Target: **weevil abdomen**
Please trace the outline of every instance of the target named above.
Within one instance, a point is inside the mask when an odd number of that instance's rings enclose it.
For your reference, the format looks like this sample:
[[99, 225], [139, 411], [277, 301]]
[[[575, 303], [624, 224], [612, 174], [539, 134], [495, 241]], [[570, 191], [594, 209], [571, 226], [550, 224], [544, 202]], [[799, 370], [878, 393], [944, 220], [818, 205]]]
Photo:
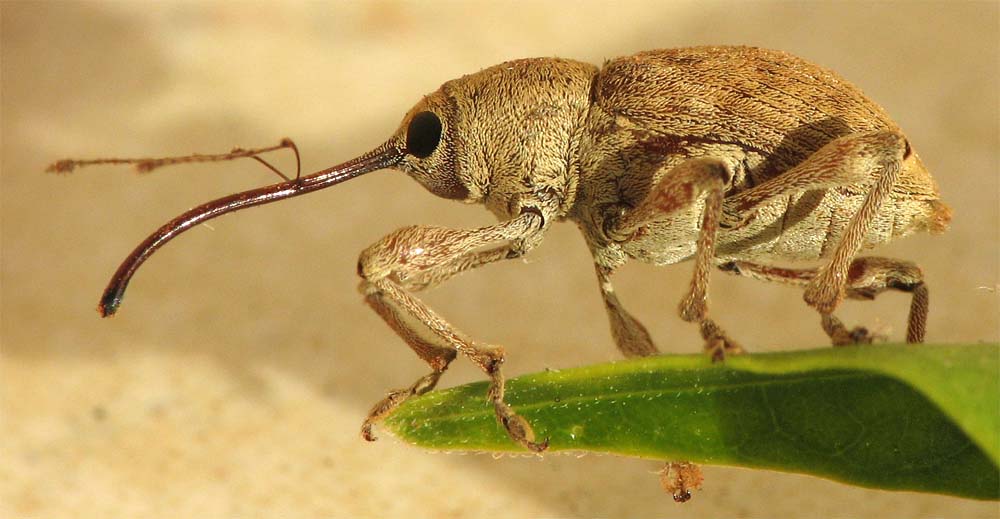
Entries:
[[[594, 249], [611, 248], [597, 254], [663, 264], [685, 260], [693, 255], [703, 206], [697, 203], [684, 211], [645, 226], [624, 243], [611, 243], [601, 232], [616, 215], [636, 206], [672, 167], [690, 158], [711, 156], [731, 162], [733, 178], [724, 196], [728, 199], [787, 172], [839, 137], [857, 134], [901, 133], [889, 116], [857, 88], [830, 71], [784, 52], [744, 47], [698, 47], [647, 52], [606, 62], [596, 78], [587, 131], [581, 144], [581, 185], [575, 215]], [[717, 249], [720, 257], [750, 257], [783, 260], [811, 260], [827, 257], [874, 181], [870, 178], [851, 185], [788, 193], [759, 205], [751, 221], [737, 229], [721, 230]], [[905, 157], [900, 175], [870, 232], [864, 237], [866, 247], [919, 230], [942, 231], [951, 213], [939, 200], [937, 186], [904, 139]]]

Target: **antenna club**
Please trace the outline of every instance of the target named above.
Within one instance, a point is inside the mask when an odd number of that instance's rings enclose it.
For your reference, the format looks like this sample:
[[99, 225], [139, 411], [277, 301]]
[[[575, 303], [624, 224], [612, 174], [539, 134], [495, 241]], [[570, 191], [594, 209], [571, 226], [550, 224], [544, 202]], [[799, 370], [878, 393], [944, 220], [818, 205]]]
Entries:
[[67, 160], [61, 160], [49, 165], [45, 171], [49, 173], [65, 174], [70, 173], [77, 167], [79, 161], [66, 159]]

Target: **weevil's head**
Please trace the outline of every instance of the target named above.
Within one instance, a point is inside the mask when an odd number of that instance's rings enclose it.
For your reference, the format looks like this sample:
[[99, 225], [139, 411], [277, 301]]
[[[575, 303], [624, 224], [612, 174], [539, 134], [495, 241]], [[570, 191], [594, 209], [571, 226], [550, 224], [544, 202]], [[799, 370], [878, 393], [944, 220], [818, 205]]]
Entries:
[[440, 89], [424, 98], [407, 113], [392, 140], [405, 154], [396, 168], [404, 171], [437, 196], [471, 203], [483, 203], [500, 217], [513, 216], [515, 201], [545, 190], [561, 198], [558, 204], [570, 206], [575, 192], [574, 156], [577, 141], [589, 106], [591, 85], [597, 69], [591, 65], [567, 60], [543, 58], [512, 61], [445, 83]]
[[574, 170], [576, 143], [589, 107], [591, 83], [598, 70], [591, 65], [559, 59], [536, 59], [508, 62], [444, 84], [439, 90], [420, 101], [405, 117], [398, 131], [384, 144], [352, 160], [300, 178], [227, 196], [191, 209], [161, 226], [133, 251], [114, 274], [98, 305], [103, 316], [114, 315], [135, 272], [157, 249], [181, 233], [219, 215], [323, 189], [373, 171], [389, 168], [404, 170], [434, 194], [471, 203], [482, 202], [501, 219], [514, 216], [527, 206], [547, 208], [546, 218], [564, 216], [575, 199], [576, 177]]
[[460, 174], [462, 168], [457, 164], [459, 160], [457, 148], [462, 146], [459, 142], [461, 138], [454, 105], [439, 91], [423, 99], [408, 112], [392, 140], [404, 151], [402, 159], [396, 168], [404, 171], [435, 195], [449, 199], [466, 200], [470, 198], [470, 186], [468, 177]]

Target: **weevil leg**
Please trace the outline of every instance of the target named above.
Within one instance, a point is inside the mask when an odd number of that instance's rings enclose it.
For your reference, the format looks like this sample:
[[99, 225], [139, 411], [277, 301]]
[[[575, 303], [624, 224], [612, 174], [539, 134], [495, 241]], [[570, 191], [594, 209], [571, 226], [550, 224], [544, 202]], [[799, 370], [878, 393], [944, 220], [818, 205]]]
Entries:
[[[723, 193], [733, 179], [733, 171], [725, 160], [714, 158], [699, 158], [686, 161], [668, 171], [640, 204], [612, 222], [604, 232], [613, 239], [625, 242], [644, 225], [691, 207], [703, 196], [705, 201], [694, 260], [694, 272], [688, 292], [682, 300], [679, 309], [681, 317], [686, 321], [699, 323], [700, 331], [705, 343], [705, 350], [713, 360], [720, 361], [727, 355], [743, 353], [743, 348], [729, 337], [708, 315], [707, 296], [710, 270], [714, 262], [715, 242], [722, 213]], [[684, 502], [691, 498], [690, 491], [701, 487], [701, 470], [695, 463], [682, 462], [667, 462], [661, 473], [661, 483], [677, 502]], [[615, 317], [631, 317], [617, 305], [608, 304], [607, 293], [604, 298], [615, 330]], [[598, 273], [603, 293], [606, 277], [599, 267]], [[641, 328], [637, 320], [631, 320]], [[619, 347], [625, 350], [619, 340]], [[618, 303], [615, 297], [611, 302]]]
[[[908, 317], [906, 343], [923, 343], [929, 306], [929, 294], [921, 269], [914, 263], [896, 259], [877, 257], [861, 257], [853, 260], [849, 266], [847, 275], [846, 298], [870, 300], [886, 290], [895, 290], [911, 294], [911, 302]], [[822, 314], [824, 329], [826, 326], [827, 314]]]
[[715, 360], [723, 360], [726, 355], [743, 353], [743, 348], [729, 337], [708, 315], [707, 296], [710, 270], [714, 263], [716, 239], [722, 214], [723, 194], [733, 177], [732, 167], [727, 161], [717, 158], [704, 157], [685, 161], [667, 172], [639, 205], [622, 215], [606, 232], [612, 239], [626, 240], [642, 226], [692, 206], [704, 196], [704, 206], [694, 260], [694, 271], [688, 292], [682, 300], [679, 308], [681, 318], [686, 321], [698, 323], [708, 354]]
[[628, 312], [624, 308], [619, 301], [610, 282], [610, 278], [613, 273], [613, 269], [595, 264], [600, 288], [611, 326], [612, 335], [618, 348], [626, 358], [654, 355], [658, 353], [657, 349], [644, 326]]
[[444, 372], [456, 356], [456, 350], [436, 343], [433, 337], [423, 337], [412, 323], [407, 322], [406, 314], [380, 292], [373, 292], [365, 296], [365, 301], [410, 347], [419, 357], [431, 367], [433, 371], [418, 380], [408, 388], [389, 391], [387, 396], [372, 407], [362, 426], [362, 436], [369, 441], [375, 441], [372, 431], [373, 425], [385, 417], [409, 397], [421, 395], [433, 389]]
[[[721, 159], [702, 158], [685, 161], [668, 171], [642, 202], [615, 222], [613, 228], [605, 230], [609, 236], [626, 240], [643, 225], [692, 206], [704, 195], [705, 201], [694, 261], [694, 272], [688, 292], [680, 303], [680, 316], [686, 321], [699, 323], [701, 334], [705, 342], [705, 351], [715, 360], [723, 360], [726, 355], [743, 353], [743, 349], [726, 334], [708, 315], [708, 278], [715, 255], [715, 240], [722, 212], [723, 193], [733, 178], [732, 171], [727, 163]], [[661, 485], [680, 504], [691, 498], [691, 491], [701, 487], [701, 469], [695, 464], [684, 461], [667, 462], [660, 474]], [[632, 317], [623, 311], [611, 291], [612, 302], [616, 305], [607, 304], [609, 299], [606, 292], [605, 302], [612, 320], [612, 331], [616, 328], [615, 317]], [[598, 268], [603, 293], [607, 276]], [[619, 346], [625, 354], [629, 354], [619, 339]], [[619, 329], [628, 325], [630, 321], [624, 320]], [[644, 332], [637, 320], [630, 320]], [[649, 347], [654, 349], [650, 341]]]
[[[628, 358], [655, 355], [659, 353], [644, 326], [622, 307], [610, 282], [610, 278], [615, 268], [595, 264], [602, 295], [609, 318], [613, 337], [619, 350]], [[677, 503], [687, 502], [691, 497], [691, 491], [701, 489], [702, 477], [700, 467], [693, 463], [685, 461], [668, 461], [660, 471], [660, 479], [662, 488], [670, 494]]]
[[[433, 389], [444, 372], [456, 356], [456, 350], [431, 334], [421, 334], [420, 330], [425, 328], [407, 318], [407, 313], [396, 305], [380, 291], [372, 291], [365, 294], [365, 301], [410, 347], [423, 360], [432, 368], [432, 372], [419, 379], [410, 387], [390, 391], [387, 396], [372, 407], [362, 426], [362, 436], [369, 441], [375, 440], [372, 430], [373, 426], [387, 416], [408, 398], [421, 395]], [[509, 245], [463, 255], [436, 268], [421, 272], [407, 278], [401, 285], [407, 290], [418, 291], [431, 287], [461, 272], [492, 262], [517, 256]], [[360, 288], [363, 293], [370, 291], [364, 281]]]
[[881, 154], [873, 168], [876, 180], [864, 202], [849, 223], [829, 262], [821, 267], [817, 275], [806, 288], [804, 298], [807, 303], [815, 308], [823, 315], [831, 314], [844, 297], [849, 266], [862, 247], [865, 236], [869, 233], [875, 219], [888, 197], [899, 176], [904, 155], [908, 147], [904, 138], [900, 135], [895, 135], [895, 139], [874, 150]]
[[823, 315], [830, 315], [845, 296], [849, 268], [899, 177], [904, 159], [911, 151], [904, 136], [897, 131], [887, 131], [853, 134], [833, 140], [796, 167], [761, 184], [729, 198], [726, 202], [727, 223], [750, 216], [758, 205], [772, 198], [806, 190], [854, 185], [868, 190], [868, 194], [843, 231], [842, 237], [830, 256], [830, 260], [822, 266], [806, 288], [803, 298]]
[[[386, 398], [374, 405], [362, 426], [362, 436], [369, 441], [373, 441], [372, 427], [409, 397], [421, 395], [433, 389], [450, 363], [456, 356], [456, 350], [448, 345], [435, 344], [436, 337], [423, 337], [418, 331], [421, 327], [407, 320], [406, 313], [396, 306], [380, 292], [375, 291], [365, 296], [366, 303], [416, 352], [418, 356], [432, 367], [433, 372], [419, 379], [408, 388], [390, 391]], [[440, 283], [461, 272], [499, 260], [520, 256], [512, 247], [506, 245], [488, 250], [459, 256], [453, 261], [445, 263], [436, 268], [417, 273], [400, 282], [403, 288], [413, 291], [423, 290]], [[366, 291], [363, 283], [362, 292]]]
[[[431, 389], [456, 353], [466, 356], [489, 376], [491, 384], [487, 396], [492, 403], [498, 420], [512, 438], [527, 449], [539, 452], [547, 447], [547, 440], [536, 442], [533, 431], [528, 422], [515, 413], [504, 400], [505, 384], [501, 369], [504, 359], [502, 347], [483, 345], [474, 342], [406, 290], [418, 290], [441, 282], [463, 271], [497, 260], [518, 257], [539, 242], [547, 220], [537, 211], [526, 211], [521, 216], [499, 224], [472, 230], [462, 230], [423, 226], [411, 226], [393, 232], [364, 251], [359, 261], [359, 274], [363, 279], [360, 288], [371, 305], [420, 357], [430, 364], [434, 371], [406, 389], [393, 392], [374, 407], [363, 427], [363, 431], [369, 438], [372, 425], [386, 416], [407, 398]], [[509, 243], [483, 251], [477, 250], [500, 241]]]
[[[908, 320], [906, 339], [908, 343], [923, 343], [929, 302], [929, 294], [920, 268], [912, 262], [882, 257], [860, 257], [853, 260], [848, 268], [845, 296], [851, 299], [871, 300], [886, 290], [896, 290], [912, 294]], [[806, 288], [819, 273], [820, 269], [792, 269], [760, 265], [743, 261], [733, 261], [719, 265], [721, 270], [735, 274], [765, 281], [782, 283]], [[821, 315], [821, 326], [835, 345], [870, 343], [876, 338], [866, 328], [858, 326], [850, 330], [831, 313]]]
[[[655, 355], [659, 353], [644, 326], [621, 306], [610, 282], [610, 278], [615, 268], [595, 264], [602, 295], [611, 325], [612, 333], [617, 346], [624, 356], [628, 358]], [[700, 467], [696, 464], [685, 461], [668, 461], [660, 471], [660, 480], [662, 488], [671, 495], [676, 502], [681, 503], [688, 501], [693, 490], [699, 490], [703, 479]]]
[[661, 486], [666, 492], [671, 494], [674, 500], [679, 503], [687, 502], [691, 497], [692, 490], [700, 490], [704, 479], [700, 466], [690, 462], [667, 462], [664, 467], [659, 473]]
[[472, 252], [458, 256], [454, 260], [440, 264], [432, 269], [411, 273], [397, 280], [404, 289], [411, 291], [420, 291], [431, 288], [461, 273], [493, 262], [521, 257], [525, 252], [522, 248], [508, 245], [504, 245], [490, 249]]

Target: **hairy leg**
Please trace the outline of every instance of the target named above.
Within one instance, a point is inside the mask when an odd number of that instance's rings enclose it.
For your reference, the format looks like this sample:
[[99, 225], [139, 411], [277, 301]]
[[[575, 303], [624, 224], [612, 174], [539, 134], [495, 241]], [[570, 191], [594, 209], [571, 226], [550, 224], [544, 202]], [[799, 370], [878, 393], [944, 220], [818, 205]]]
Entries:
[[609, 280], [614, 270], [595, 264], [598, 277], [599, 285], [611, 327], [612, 335], [618, 348], [624, 356], [628, 358], [654, 355], [659, 352], [652, 341], [646, 328], [628, 312], [624, 308], [619, 301]]
[[728, 226], [736, 226], [752, 214], [755, 208], [768, 200], [794, 192], [852, 186], [867, 190], [867, 196], [847, 224], [828, 262], [819, 269], [806, 286], [804, 300], [825, 316], [830, 316], [845, 296], [848, 282], [848, 271], [899, 178], [903, 160], [911, 151], [903, 134], [887, 131], [853, 134], [833, 140], [796, 167], [759, 185], [726, 199], [724, 212]]
[[715, 158], [699, 158], [685, 161], [668, 171], [640, 204], [617, 219], [605, 232], [614, 239], [626, 241], [642, 226], [684, 210], [688, 210], [703, 198], [704, 204], [694, 260], [694, 271], [688, 291], [680, 303], [679, 311], [682, 320], [698, 323], [701, 335], [705, 341], [705, 350], [716, 360], [721, 360], [728, 354], [743, 353], [742, 347], [730, 338], [708, 315], [707, 298], [710, 271], [715, 259], [715, 245], [722, 213], [723, 194], [733, 177], [731, 166], [726, 160]]
[[[495, 225], [472, 230], [465, 230], [423, 226], [411, 226], [393, 232], [364, 251], [359, 260], [359, 274], [363, 279], [360, 288], [373, 308], [433, 370], [408, 388], [394, 391], [374, 406], [362, 428], [365, 437], [371, 439], [371, 426], [408, 398], [430, 390], [437, 382], [441, 374], [457, 353], [466, 356], [490, 378], [488, 397], [492, 403], [498, 420], [513, 439], [529, 450], [538, 452], [547, 448], [547, 440], [536, 443], [531, 426], [504, 402], [505, 382], [501, 370], [505, 355], [501, 347], [477, 344], [408, 292], [407, 287], [417, 290], [443, 281], [462, 271], [505, 258], [518, 257], [536, 242], [544, 228], [544, 218], [537, 213], [527, 212], [512, 220]], [[479, 250], [499, 241], [509, 242], [484, 251]]]
[[[929, 296], [922, 272], [916, 264], [907, 261], [878, 257], [860, 257], [853, 260], [848, 269], [845, 291], [846, 298], [869, 300], [888, 290], [896, 290], [912, 294], [906, 339], [910, 344], [923, 342], [928, 311]], [[733, 261], [720, 265], [720, 269], [727, 272], [764, 281], [781, 283], [806, 288], [816, 277], [821, 269], [792, 269], [768, 266], [742, 261]], [[821, 314], [821, 325], [835, 345], [870, 343], [874, 338], [863, 326], [849, 330], [831, 313]]]

